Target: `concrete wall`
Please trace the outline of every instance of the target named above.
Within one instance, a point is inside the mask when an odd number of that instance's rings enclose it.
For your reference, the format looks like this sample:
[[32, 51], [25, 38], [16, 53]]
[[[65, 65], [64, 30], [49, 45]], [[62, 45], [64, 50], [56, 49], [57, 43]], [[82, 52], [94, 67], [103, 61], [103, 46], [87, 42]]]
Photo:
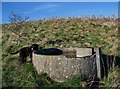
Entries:
[[[33, 54], [33, 64], [35, 67], [39, 75], [42, 72], [47, 73], [53, 80], [58, 81], [60, 82], [65, 80], [69, 78], [70, 77], [72, 76], [70, 75], [78, 75], [85, 76], [83, 77], [89, 79], [93, 80], [93, 78], [97, 78], [98, 75], [97, 72], [96, 55], [92, 55], [93, 53], [93, 49], [91, 48], [73, 48], [75, 49], [67, 48], [62, 48], [60, 49], [64, 52], [63, 53], [62, 55], [47, 55]], [[68, 54], [73, 54], [73, 56], [72, 56]]]

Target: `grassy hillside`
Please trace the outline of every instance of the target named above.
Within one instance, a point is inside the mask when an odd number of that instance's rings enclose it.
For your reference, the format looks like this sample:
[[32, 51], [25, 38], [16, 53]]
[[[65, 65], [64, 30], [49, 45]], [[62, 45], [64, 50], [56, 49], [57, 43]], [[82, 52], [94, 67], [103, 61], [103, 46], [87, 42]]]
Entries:
[[[41, 45], [43, 47], [73, 47], [90, 46], [95, 47], [99, 46], [102, 47], [104, 52], [113, 55], [115, 54], [115, 49], [116, 51], [118, 41], [117, 36], [117, 32], [118, 32], [116, 24], [115, 19], [109, 18], [98, 18], [94, 19], [84, 18], [69, 18], [67, 19], [63, 18], [57, 19], [59, 18], [51, 18], [51, 19], [35, 21], [28, 22], [24, 23], [22, 28], [20, 30], [16, 30], [16, 33], [21, 34], [22, 37], [20, 37], [20, 44], [19, 46], [28, 45], [32, 43], [37, 43]], [[3, 25], [3, 45], [8, 47], [11, 46], [15, 45], [15, 47], [19, 45], [17, 45], [16, 41], [18, 36], [11, 31], [14, 26], [13, 26], [9, 24], [7, 25]], [[6, 48], [5, 46], [3, 49], [3, 51], [5, 47]], [[10, 46], [6, 46], [8, 45]]]
[[[31, 64], [25, 64], [21, 66], [17, 64], [18, 60], [17, 55], [13, 56], [9, 55], [9, 52], [13, 52], [24, 46], [29, 45], [33, 43], [38, 43], [41, 47], [45, 48], [54, 47], [101, 47], [104, 54], [114, 55], [116, 56], [120, 56], [120, 52], [118, 49], [117, 51], [118, 45], [118, 31], [117, 20], [113, 18], [97, 17], [99, 18], [76, 18], [72, 17], [74, 18], [57, 18], [45, 19], [36, 21], [32, 21], [26, 22], [22, 24], [22, 28], [13, 31], [15, 25], [11, 24], [3, 24], [2, 27], [2, 50], [3, 72], [3, 86], [34, 86], [32, 87], [41, 86], [84, 86], [84, 83], [83, 85], [81, 81], [80, 83], [79, 77], [74, 78], [63, 83], [58, 83], [52, 80], [46, 75], [45, 74], [37, 75], [36, 72]], [[109, 84], [113, 84], [115, 83], [119, 84], [120, 82], [120, 81], [117, 80]], [[114, 70], [118, 73], [120, 71], [116, 70]], [[120, 79], [120, 76], [117, 76], [118, 79]], [[102, 81], [108, 82], [110, 82], [106, 80]], [[104, 84], [104, 86], [108, 86], [106, 85]]]

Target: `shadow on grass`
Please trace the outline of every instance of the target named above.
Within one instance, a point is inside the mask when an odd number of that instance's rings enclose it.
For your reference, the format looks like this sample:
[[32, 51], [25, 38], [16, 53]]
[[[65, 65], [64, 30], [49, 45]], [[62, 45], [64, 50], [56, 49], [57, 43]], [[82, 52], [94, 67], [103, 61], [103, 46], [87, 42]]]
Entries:
[[112, 67], [117, 66], [119, 69], [120, 67], [120, 57], [118, 56], [108, 55], [102, 54], [101, 63], [101, 74], [102, 78], [105, 77], [107, 77], [109, 72]]

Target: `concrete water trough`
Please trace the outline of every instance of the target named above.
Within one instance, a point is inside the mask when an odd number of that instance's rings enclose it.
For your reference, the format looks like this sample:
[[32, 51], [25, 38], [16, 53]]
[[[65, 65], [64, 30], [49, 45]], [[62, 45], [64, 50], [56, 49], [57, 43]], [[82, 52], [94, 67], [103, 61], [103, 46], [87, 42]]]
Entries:
[[94, 79], [101, 78], [100, 59], [100, 49], [98, 48], [94, 48], [90, 47], [88, 48], [51, 48], [38, 50], [37, 52], [33, 54], [33, 64], [36, 69], [38, 73], [38, 74], [43, 73], [47, 73], [49, 77], [56, 81], [60, 82], [65, 80], [69, 78], [73, 75], [77, 75], [85, 77], [83, 78], [85, 79], [89, 79], [93, 80]]

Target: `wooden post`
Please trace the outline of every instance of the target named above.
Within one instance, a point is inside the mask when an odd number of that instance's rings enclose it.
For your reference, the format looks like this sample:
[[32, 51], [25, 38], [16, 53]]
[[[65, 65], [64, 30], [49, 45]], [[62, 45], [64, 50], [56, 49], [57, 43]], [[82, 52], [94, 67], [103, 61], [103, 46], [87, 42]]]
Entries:
[[[2, 46], [0, 46], [0, 60], [1, 58], [0, 63], [0, 89], [2, 89]], [[0, 45], [2, 45], [2, 25], [0, 25]]]
[[101, 48], [95, 48], [96, 54], [96, 59], [97, 71], [97, 76], [100, 80], [101, 78], [101, 62], [100, 64], [101, 56]]

